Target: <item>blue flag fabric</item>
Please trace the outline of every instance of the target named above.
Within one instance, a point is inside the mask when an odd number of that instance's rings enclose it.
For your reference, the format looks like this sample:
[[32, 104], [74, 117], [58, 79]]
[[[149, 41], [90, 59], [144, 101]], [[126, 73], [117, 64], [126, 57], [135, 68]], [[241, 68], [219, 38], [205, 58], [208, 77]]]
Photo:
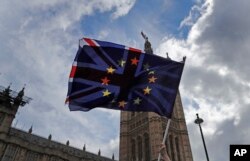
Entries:
[[178, 62], [150, 54], [144, 53], [140, 50], [113, 43], [95, 40], [87, 38], [80, 39], [79, 49], [74, 60], [69, 79], [68, 92], [66, 100], [71, 111], [81, 110], [86, 111], [90, 110], [96, 107], [102, 107], [112, 109], [130, 111], [140, 111], [155, 112], [162, 116], [165, 116], [171, 118], [171, 116], [181, 77], [184, 66], [184, 62]]

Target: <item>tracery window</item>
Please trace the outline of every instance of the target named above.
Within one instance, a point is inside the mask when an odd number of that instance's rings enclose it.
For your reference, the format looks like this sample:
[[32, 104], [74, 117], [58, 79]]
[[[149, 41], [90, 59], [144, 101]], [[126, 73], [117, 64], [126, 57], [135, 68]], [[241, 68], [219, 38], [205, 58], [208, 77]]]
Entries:
[[29, 151], [28, 150], [27, 155], [25, 161], [37, 161], [39, 156], [39, 154], [35, 152]]
[[54, 156], [50, 157], [50, 160], [48, 161], [57, 161], [56, 157]]
[[10, 145], [11, 144], [7, 145], [7, 147], [4, 153], [4, 155], [2, 159], [2, 161], [12, 161], [15, 157], [17, 149], [17, 147], [18, 146]]
[[175, 161], [174, 148], [173, 141], [173, 137], [171, 134], [169, 137], [170, 144], [171, 154], [171, 160], [174, 161]]
[[139, 135], [137, 138], [138, 146], [138, 157], [139, 161], [142, 161], [142, 139]]
[[150, 147], [149, 140], [149, 136], [146, 132], [144, 135], [144, 140], [145, 148], [144, 152], [145, 150], [145, 156], [144, 154], [145, 158], [144, 160], [146, 161], [150, 161], [151, 160], [150, 155]]
[[132, 149], [131, 147], [132, 155], [132, 161], [136, 161], [135, 148], [135, 144], [136, 146], [135, 141], [133, 138], [131, 141]]
[[63, 161], [65, 160], [60, 158], [55, 156], [51, 156], [49, 161]]
[[179, 145], [179, 140], [177, 136], [175, 139], [176, 148], [178, 161], [181, 161], [180, 150], [179, 146], [180, 147]]
[[4, 115], [6, 115], [4, 113], [0, 113], [0, 126], [1, 126], [4, 119]]

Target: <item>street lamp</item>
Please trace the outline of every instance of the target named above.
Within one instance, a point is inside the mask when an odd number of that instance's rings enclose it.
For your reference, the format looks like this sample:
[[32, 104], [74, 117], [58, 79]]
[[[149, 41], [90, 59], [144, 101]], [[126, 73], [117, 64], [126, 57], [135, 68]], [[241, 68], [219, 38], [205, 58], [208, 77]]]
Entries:
[[204, 122], [202, 118], [199, 118], [198, 112], [197, 115], [196, 113], [197, 119], [193, 122], [199, 125], [200, 130], [203, 143], [204, 147], [207, 160], [208, 161], [209, 161], [209, 159], [206, 147], [204, 138], [201, 126], [200, 124]]

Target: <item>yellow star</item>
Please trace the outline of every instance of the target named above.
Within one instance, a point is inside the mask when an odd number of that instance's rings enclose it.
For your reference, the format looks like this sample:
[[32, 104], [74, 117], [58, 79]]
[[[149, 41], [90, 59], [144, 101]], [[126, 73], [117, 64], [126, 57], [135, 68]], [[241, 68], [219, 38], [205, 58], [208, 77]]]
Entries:
[[142, 100], [142, 98], [141, 100], [138, 96], [135, 100], [134, 98], [134, 104], [139, 105]]
[[155, 83], [155, 82], [157, 78], [153, 76], [149, 78], [148, 77], [149, 83]]
[[122, 59], [118, 61], [119, 65], [122, 67], [124, 67], [126, 62], [127, 61], [125, 61]]
[[150, 89], [147, 85], [147, 87], [143, 89], [144, 93], [144, 95], [149, 94], [151, 93], [149, 92], [153, 89]]
[[113, 69], [111, 65], [108, 69], [107, 67], [107, 73], [112, 74], [113, 74], [115, 70], [114, 67]]
[[127, 102], [124, 101], [124, 100], [119, 102], [118, 101], [119, 105], [117, 105], [121, 108], [124, 108], [127, 103]]
[[103, 93], [103, 97], [108, 96], [112, 93], [107, 90], [109, 89], [106, 89], [106, 90], [101, 93]]

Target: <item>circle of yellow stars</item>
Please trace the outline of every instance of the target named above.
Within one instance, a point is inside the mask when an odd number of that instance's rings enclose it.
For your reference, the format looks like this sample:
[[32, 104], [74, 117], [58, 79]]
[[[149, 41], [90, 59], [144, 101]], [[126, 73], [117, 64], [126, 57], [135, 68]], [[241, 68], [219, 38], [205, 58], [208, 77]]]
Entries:
[[[156, 83], [157, 78], [158, 79], [155, 75], [155, 71], [151, 70], [150, 72], [149, 67], [150, 67], [148, 63], [147, 63], [143, 65], [144, 69], [144, 70], [148, 71], [148, 84], [152, 84]], [[129, 103], [124, 100], [119, 101], [117, 102], [114, 98], [111, 103], [118, 103], [118, 107], [122, 109], [126, 108], [124, 107]], [[150, 95], [152, 91], [152, 87], [149, 86], [151, 85], [148, 85], [142, 89], [144, 95]], [[109, 76], [104, 76], [106, 77], [101, 78], [101, 81], [102, 85], [108, 86], [111, 80], [107, 77]], [[137, 98], [133, 99], [133, 104], [136, 105], [140, 105], [143, 100], [143, 99], [139, 97], [135, 97]], [[106, 67], [107, 74], [112, 75], [116, 70], [111, 66], [107, 68]], [[131, 63], [131, 65], [133, 65], [137, 66], [139, 61], [140, 60], [135, 57], [132, 59], [130, 59]], [[126, 65], [126, 61], [124, 59], [120, 59], [118, 62], [118, 64], [120, 67], [124, 67]], [[111, 92], [107, 89], [105, 89], [102, 93], [103, 97], [107, 97], [111, 95]]]

